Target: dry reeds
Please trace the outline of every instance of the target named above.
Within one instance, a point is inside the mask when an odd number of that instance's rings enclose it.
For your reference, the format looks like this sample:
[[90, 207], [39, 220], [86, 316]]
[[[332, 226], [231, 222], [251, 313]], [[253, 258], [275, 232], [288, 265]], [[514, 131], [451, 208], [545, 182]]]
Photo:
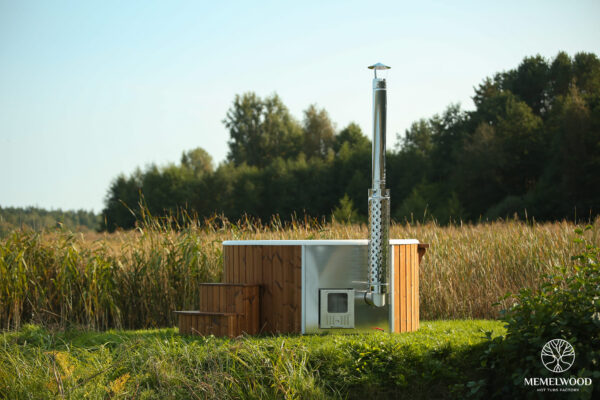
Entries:
[[[199, 283], [220, 281], [222, 272], [222, 241], [236, 239], [351, 239], [368, 237], [365, 225], [325, 224], [317, 220], [305, 219], [284, 223], [276, 217], [267, 225], [247, 218], [235, 223], [217, 217], [201, 222], [190, 218], [185, 225], [179, 225], [173, 218], [160, 219], [146, 215], [136, 231], [107, 234], [76, 234], [67, 231], [39, 232], [24, 230], [15, 231], [0, 241], [0, 327], [6, 329], [18, 327], [30, 321], [61, 326], [76, 324], [98, 329], [116, 328], [140, 328], [175, 325], [173, 310], [198, 308]], [[509, 291], [515, 292], [524, 287], [536, 288], [543, 275], [560, 265], [571, 265], [570, 256], [576, 254], [578, 244], [573, 242], [575, 225], [565, 222], [539, 224], [510, 221], [470, 225], [454, 225], [443, 227], [433, 223], [410, 225], [391, 225], [392, 238], [415, 238], [432, 245], [421, 264], [420, 281], [421, 319], [458, 318], [494, 318], [499, 311], [491, 305]]]

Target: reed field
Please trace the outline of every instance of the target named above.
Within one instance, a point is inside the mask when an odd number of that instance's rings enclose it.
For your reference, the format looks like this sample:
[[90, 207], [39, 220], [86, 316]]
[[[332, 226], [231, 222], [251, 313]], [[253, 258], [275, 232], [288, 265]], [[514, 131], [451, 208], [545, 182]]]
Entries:
[[[189, 218], [184, 225], [179, 225], [172, 219], [146, 217], [136, 230], [111, 234], [91, 233], [84, 234], [61, 230], [40, 232], [28, 230], [16, 230], [0, 239], [0, 329], [16, 329], [29, 322], [62, 328], [76, 326], [102, 330], [112, 328], [136, 329], [174, 326], [176, 322], [173, 310], [198, 308], [199, 283], [220, 281], [222, 273], [222, 241], [237, 239], [355, 239], [368, 237], [365, 224], [321, 223], [315, 220], [296, 220], [284, 224], [277, 217], [265, 225], [245, 219], [234, 223], [218, 217], [201, 222]], [[422, 320], [447, 319], [496, 318], [501, 307], [492, 305], [507, 292], [516, 292], [522, 288], [536, 288], [545, 274], [552, 274], [557, 266], [571, 266], [571, 256], [579, 252], [581, 244], [574, 242], [576, 225], [568, 222], [546, 223], [506, 221], [486, 223], [441, 226], [433, 222], [422, 224], [391, 224], [391, 238], [414, 238], [431, 245], [420, 267], [420, 307]], [[600, 240], [597, 235], [600, 219], [596, 219], [593, 230], [588, 232], [593, 243], [598, 244]]]

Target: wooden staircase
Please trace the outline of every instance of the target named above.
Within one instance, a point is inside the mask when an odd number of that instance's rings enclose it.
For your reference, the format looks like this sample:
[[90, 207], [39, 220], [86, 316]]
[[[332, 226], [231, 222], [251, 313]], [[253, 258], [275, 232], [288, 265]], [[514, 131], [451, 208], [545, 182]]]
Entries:
[[179, 316], [179, 330], [181, 334], [223, 336], [236, 337], [244, 333], [251, 334], [257, 334], [260, 330], [259, 322], [260, 310], [260, 289], [259, 285], [237, 283], [205, 283], [200, 285], [200, 295], [199, 310], [187, 311], [175, 311]]

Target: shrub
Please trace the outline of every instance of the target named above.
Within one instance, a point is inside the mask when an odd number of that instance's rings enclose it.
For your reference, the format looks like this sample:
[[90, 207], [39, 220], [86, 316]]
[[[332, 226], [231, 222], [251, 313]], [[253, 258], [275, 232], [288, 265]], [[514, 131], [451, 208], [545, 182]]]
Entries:
[[[481, 381], [471, 382], [469, 387], [471, 395], [485, 397], [500, 398], [534, 398], [548, 395], [524, 384], [524, 378], [541, 377], [567, 377], [592, 378], [592, 385], [579, 387], [581, 391], [569, 394], [577, 398], [588, 398], [600, 394], [598, 378], [600, 377], [600, 248], [586, 240], [584, 230], [578, 229], [576, 241], [584, 246], [584, 251], [573, 257], [574, 265], [570, 268], [562, 267], [553, 275], [547, 275], [537, 292], [527, 289], [521, 289], [517, 296], [509, 294], [504, 298], [514, 298], [515, 302], [512, 307], [502, 312], [501, 318], [506, 324], [506, 335], [489, 340], [489, 345], [481, 360], [482, 370], [487, 376]], [[552, 339], [564, 339], [572, 345], [575, 351], [575, 361], [571, 369], [560, 374], [548, 371], [541, 361], [540, 353], [544, 345]], [[562, 397], [566, 394], [558, 392], [552, 393]], [[585, 230], [591, 234], [592, 227], [588, 226]]]

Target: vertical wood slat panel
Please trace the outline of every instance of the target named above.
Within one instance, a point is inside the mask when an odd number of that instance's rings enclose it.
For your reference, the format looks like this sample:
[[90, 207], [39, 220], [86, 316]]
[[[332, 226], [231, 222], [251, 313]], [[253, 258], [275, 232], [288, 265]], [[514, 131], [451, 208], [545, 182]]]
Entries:
[[238, 269], [239, 267], [238, 283], [246, 283], [246, 271], [247, 267], [246, 260], [246, 250], [247, 246], [237, 246], [239, 250], [239, 260]]
[[416, 245], [411, 245], [411, 250], [410, 254], [411, 258], [411, 306], [412, 304], [411, 311], [411, 330], [416, 330], [416, 317], [415, 319], [416, 308], [415, 299], [416, 301], [415, 292], [415, 257]]
[[253, 253], [253, 257], [254, 275], [252, 283], [257, 284], [262, 284], [263, 280], [262, 262], [263, 246], [252, 246]]
[[406, 331], [412, 331], [412, 316], [413, 310], [412, 287], [412, 245], [408, 245], [406, 248], [406, 271], [407, 293], [406, 299], [407, 317], [407, 322]]
[[254, 323], [253, 330], [254, 334], [256, 334], [260, 332], [260, 287], [255, 285], [254, 290], [254, 299], [253, 301], [252, 314], [256, 317], [253, 319]]
[[273, 253], [272, 264], [273, 310], [272, 325], [277, 333], [283, 332], [283, 313], [282, 311], [284, 295], [283, 286], [284, 288], [283, 275], [282, 254], [285, 250], [278, 246], [273, 248], [274, 252]]
[[194, 320], [194, 330], [191, 334], [202, 334], [202, 332], [205, 332], [206, 328], [206, 322], [204, 318], [204, 316], [196, 316], [192, 319]]
[[415, 273], [414, 284], [415, 290], [414, 288], [415, 298], [415, 317], [416, 321], [415, 326], [415, 330], [420, 328], [420, 306], [419, 285], [420, 259], [419, 254], [418, 245], [415, 246], [414, 259]]
[[260, 332], [271, 333], [300, 332], [301, 328], [301, 246], [257, 246], [249, 245], [247, 246], [224, 246], [231, 248], [241, 248], [233, 252], [233, 279], [227, 281], [231, 283], [237, 283], [256, 284], [261, 286], [259, 313], [260, 327]]
[[[234, 284], [254, 284], [260, 286], [259, 300], [253, 300], [247, 303], [247, 307], [242, 314], [256, 314], [255, 308], [258, 308], [258, 327], [253, 327], [254, 320], [250, 318], [246, 320], [242, 317], [240, 321], [234, 321], [237, 330], [241, 327], [251, 331], [255, 330], [270, 333], [301, 332], [301, 300], [302, 296], [301, 267], [301, 246], [246, 246], [228, 245], [223, 248], [224, 282]], [[237, 312], [231, 306], [227, 290], [222, 287], [211, 288], [207, 286], [200, 289], [200, 310], [210, 312]], [[207, 321], [203, 324], [209, 329], [214, 329], [211, 324]]]
[[245, 325], [244, 307], [243, 291], [243, 287], [236, 286], [233, 290], [233, 295], [235, 307], [235, 311], [238, 315], [237, 321], [238, 325], [238, 331], [241, 331]]
[[405, 271], [404, 275], [405, 283], [405, 291], [404, 295], [405, 311], [406, 311], [405, 316], [406, 325], [405, 326], [405, 332], [410, 331], [409, 323], [410, 319], [410, 311], [411, 311], [409, 307], [410, 291], [409, 292], [410, 284], [410, 245], [406, 245], [404, 254], [405, 264]]
[[[236, 311], [235, 294], [233, 290], [229, 292], [228, 298], [231, 300], [229, 308], [230, 308], [232, 313], [235, 313]], [[238, 317], [236, 316], [237, 317], [233, 318], [231, 323], [233, 332], [235, 333], [239, 332], [240, 328], [239, 323], [240, 322]]]
[[229, 272], [230, 270], [228, 283], [234, 283], [235, 281], [235, 277], [234, 270], [236, 261], [235, 256], [236, 258], [236, 247], [234, 246], [230, 246], [230, 259]]
[[219, 336], [230, 336], [231, 333], [229, 327], [230, 316], [221, 319], [219, 329]]
[[181, 315], [178, 317], [179, 325], [179, 333], [182, 334], [187, 334], [187, 329], [186, 325], [187, 323], [187, 319], [185, 315]]
[[294, 322], [292, 332], [300, 334], [302, 321], [301, 322], [302, 302], [302, 246], [293, 246], [293, 273], [294, 279], [292, 295], [293, 304]]
[[243, 287], [243, 310], [245, 321], [243, 330], [247, 333], [252, 334], [252, 324], [251, 305], [250, 300], [251, 302], [251, 287]]
[[221, 312], [227, 312], [227, 308], [226, 297], [227, 291], [225, 286], [220, 286], [219, 289], [219, 307], [218, 311]]
[[243, 246], [244, 256], [244, 274], [243, 283], [248, 284], [253, 283], [254, 268], [253, 257], [253, 249], [249, 246]]
[[400, 332], [400, 306], [401, 308], [400, 299], [400, 256], [401, 254], [400, 249], [401, 245], [395, 245], [394, 248], [394, 277], [395, 275], [394, 284], [394, 320], [394, 332]]
[[229, 254], [229, 250], [231, 246], [222, 246], [223, 260], [223, 264], [222, 281], [227, 283], [228, 279], [228, 274]]
[[395, 275], [394, 280], [394, 332], [401, 332], [414, 331], [418, 329], [420, 324], [419, 319], [419, 264], [420, 258], [419, 249], [417, 244], [411, 244], [409, 245], [398, 245], [394, 246], [394, 264], [393, 266]]
[[253, 252], [251, 246], [244, 246], [244, 266], [245, 264], [244, 272], [244, 276], [243, 283], [252, 283], [253, 279], [254, 270], [253, 257]]
[[273, 327], [271, 323], [272, 315], [273, 294], [272, 293], [272, 260], [271, 255], [272, 246], [264, 246], [262, 258], [263, 274], [263, 294], [261, 304], [261, 329], [265, 332], [273, 332]]
[[401, 244], [400, 249], [400, 305], [400, 332], [406, 332], [406, 257], [406, 246]]
[[206, 289], [207, 295], [206, 308], [201, 311], [203, 311], [214, 312], [218, 310], [215, 310], [214, 298], [215, 298], [214, 294], [215, 290], [213, 290], [217, 287], [211, 285], [211, 286], [206, 285]]
[[241, 262], [240, 257], [240, 251], [242, 247], [243, 246], [234, 246], [235, 250], [234, 251], [235, 256], [234, 259], [234, 267], [233, 265], [234, 273], [234, 278], [233, 283], [240, 283], [240, 273], [241, 265], [240, 267]]
[[201, 286], [200, 289], [200, 294], [199, 309], [202, 310], [207, 310], [207, 302], [208, 290], [206, 286]]
[[280, 332], [290, 332], [291, 330], [290, 326], [294, 315], [291, 312], [290, 291], [291, 281], [293, 278], [291, 269], [292, 263], [291, 259], [292, 253], [292, 246], [286, 246], [279, 249], [279, 253], [282, 261], [281, 270], [281, 279], [280, 283], [282, 286], [281, 295], [282, 293], [281, 304], [281, 321]]

